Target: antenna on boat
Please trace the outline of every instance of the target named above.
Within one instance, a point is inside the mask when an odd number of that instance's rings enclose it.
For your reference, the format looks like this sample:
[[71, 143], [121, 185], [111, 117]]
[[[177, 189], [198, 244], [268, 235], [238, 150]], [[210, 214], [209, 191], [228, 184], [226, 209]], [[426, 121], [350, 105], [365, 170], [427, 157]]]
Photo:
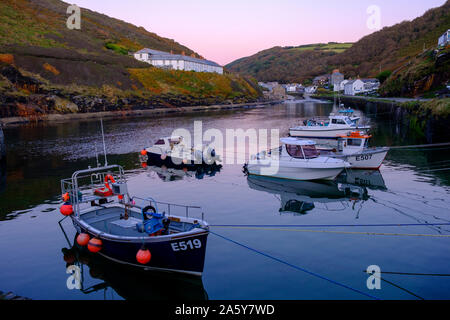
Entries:
[[98, 152], [96, 144], [96, 141], [94, 144], [95, 148], [96, 158], [96, 162], [97, 168], [101, 166], [100, 165], [98, 156]]
[[103, 122], [101, 117], [101, 129], [102, 133], [103, 147], [104, 151], [105, 163], [105, 167], [108, 166], [107, 156], [106, 152], [105, 139], [104, 137]]

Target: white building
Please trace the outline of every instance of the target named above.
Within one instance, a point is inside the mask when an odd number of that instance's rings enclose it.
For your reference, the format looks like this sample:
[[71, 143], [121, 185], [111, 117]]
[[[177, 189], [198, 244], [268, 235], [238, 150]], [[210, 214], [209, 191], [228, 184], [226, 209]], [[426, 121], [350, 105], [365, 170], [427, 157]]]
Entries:
[[364, 91], [368, 91], [367, 92], [371, 91], [375, 91], [379, 89], [380, 87], [380, 83], [378, 79], [372, 78], [368, 78], [370, 79], [361, 79], [364, 83]]
[[223, 75], [223, 67], [214, 62], [208, 60], [200, 59], [188, 56], [176, 54], [173, 54], [161, 51], [145, 48], [133, 54], [136, 59], [151, 64], [156, 67], [173, 69], [178, 70], [190, 71], [203, 72], [215, 72]]
[[318, 88], [318, 86], [309, 86], [305, 88], [305, 93], [309, 94], [313, 94], [316, 93], [316, 92]]
[[347, 82], [344, 87], [344, 94], [353, 96], [359, 93], [365, 92], [364, 91], [364, 83], [362, 80], [358, 79], [356, 80], [352, 80]]
[[438, 42], [438, 46], [442, 46], [442, 47], [447, 45], [450, 44], [450, 29], [449, 29], [439, 38]]
[[345, 89], [345, 84], [349, 82], [349, 80], [344, 80], [340, 82], [339, 87], [339, 91], [344, 91]]

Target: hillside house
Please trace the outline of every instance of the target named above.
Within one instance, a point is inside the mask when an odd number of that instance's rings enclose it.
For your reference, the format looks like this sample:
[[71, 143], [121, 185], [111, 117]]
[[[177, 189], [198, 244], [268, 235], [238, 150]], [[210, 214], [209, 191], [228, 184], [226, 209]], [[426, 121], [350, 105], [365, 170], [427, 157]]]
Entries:
[[223, 74], [223, 67], [214, 62], [189, 56], [182, 55], [169, 53], [161, 51], [145, 48], [134, 53], [135, 59], [148, 63], [156, 67], [172, 69], [177, 70], [192, 71], [201, 72], [213, 72]]
[[364, 91], [368, 92], [371, 91], [375, 91], [379, 89], [380, 85], [380, 83], [378, 79], [372, 78], [374, 79], [368, 78], [370, 79], [361, 79], [364, 83]]
[[344, 91], [345, 87], [345, 84], [349, 82], [351, 80], [344, 80], [340, 82], [339, 87], [339, 91]]
[[440, 47], [444, 47], [448, 45], [450, 45], [450, 30], [449, 28], [438, 40], [438, 46]]
[[319, 86], [323, 86], [329, 83], [330, 77], [330, 75], [320, 75], [322, 76], [318, 76], [313, 79], [313, 85]]
[[344, 87], [344, 94], [353, 96], [359, 93], [365, 92], [364, 91], [364, 83], [362, 80], [358, 79], [354, 80], [352, 80], [347, 82]]
[[334, 90], [333, 88], [334, 91], [339, 91], [340, 89], [340, 84], [344, 79], [344, 75], [337, 70], [334, 70], [330, 77], [330, 85], [333, 86]]

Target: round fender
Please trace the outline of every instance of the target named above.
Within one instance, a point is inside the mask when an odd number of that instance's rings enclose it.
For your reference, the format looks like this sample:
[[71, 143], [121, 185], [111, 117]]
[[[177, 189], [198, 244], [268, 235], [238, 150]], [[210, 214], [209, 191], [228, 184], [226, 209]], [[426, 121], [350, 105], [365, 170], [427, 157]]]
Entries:
[[152, 206], [148, 206], [143, 209], [144, 219], [147, 220], [151, 219], [152, 217], [147, 215], [146, 213], [150, 211], [150, 212], [155, 213], [156, 213], [156, 209]]

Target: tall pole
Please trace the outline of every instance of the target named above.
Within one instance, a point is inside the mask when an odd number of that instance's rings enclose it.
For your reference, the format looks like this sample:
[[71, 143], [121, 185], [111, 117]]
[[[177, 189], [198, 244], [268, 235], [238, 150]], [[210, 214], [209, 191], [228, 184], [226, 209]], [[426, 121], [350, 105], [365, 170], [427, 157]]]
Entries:
[[103, 144], [104, 152], [105, 162], [105, 166], [108, 166], [106, 151], [105, 140], [104, 135], [103, 124], [102, 117], [101, 120], [101, 128], [102, 134]]

